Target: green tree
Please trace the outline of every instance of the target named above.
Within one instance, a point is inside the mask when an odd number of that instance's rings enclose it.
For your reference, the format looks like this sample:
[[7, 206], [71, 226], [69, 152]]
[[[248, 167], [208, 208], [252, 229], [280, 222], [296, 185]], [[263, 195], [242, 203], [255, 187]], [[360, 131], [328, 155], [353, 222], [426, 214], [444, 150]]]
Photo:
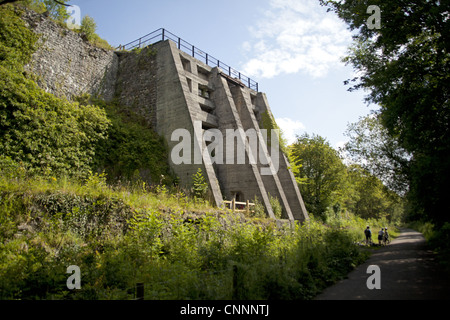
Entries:
[[80, 30], [79, 31], [85, 35], [88, 41], [92, 44], [96, 46], [104, 49], [111, 50], [112, 48], [107, 41], [101, 38], [96, 32], [97, 27], [96, 23], [93, 18], [87, 15], [85, 16], [84, 16], [81, 22]]
[[351, 165], [348, 169], [348, 177], [349, 181], [353, 187], [352, 199], [352, 203], [349, 207], [350, 211], [364, 219], [380, 219], [385, 217], [391, 220], [401, 220], [403, 215], [403, 202], [401, 197], [394, 192], [390, 190], [375, 176], [369, 173], [368, 171], [357, 165]]
[[25, 5], [30, 8], [39, 12], [48, 12], [51, 17], [57, 21], [62, 22], [66, 21], [70, 16], [66, 9], [70, 5], [66, 4], [70, 1], [68, 0], [4, 0], [0, 2], [0, 6], [10, 3], [20, 3]]
[[96, 36], [96, 32], [97, 26], [93, 18], [87, 15], [85, 16], [84, 16], [81, 22], [81, 25], [80, 32], [84, 33], [89, 41], [91, 41], [95, 40]]
[[[446, 191], [450, 172], [450, 74], [450, 2], [414, 0], [406, 1], [357, 0], [337, 1], [319, 0], [347, 23], [350, 29], [354, 31], [354, 41], [348, 56], [343, 60], [358, 70], [359, 76], [346, 82], [353, 84], [350, 90], [364, 89], [369, 92], [366, 101], [380, 106], [380, 120], [390, 136], [395, 137], [403, 148], [412, 155], [409, 165], [409, 200], [417, 218], [421, 216], [430, 218], [440, 224], [448, 220], [448, 213], [450, 209]], [[381, 10], [381, 29], [371, 29], [366, 23], [369, 16], [367, 9], [369, 5], [377, 5]]]
[[51, 17], [55, 19], [57, 21], [62, 22], [66, 21], [69, 17], [70, 16], [66, 9], [68, 0], [57, 0], [59, 1], [51, 0], [39, 0], [39, 2], [43, 3], [45, 6]]
[[303, 182], [299, 186], [308, 211], [318, 215], [323, 216], [327, 209], [332, 208], [336, 211], [345, 204], [345, 200], [346, 192], [344, 192], [345, 184], [346, 168], [341, 159], [337, 151], [333, 149], [325, 139], [317, 135], [310, 136], [305, 134], [296, 138], [298, 140], [291, 146], [290, 150], [294, 164], [293, 165], [298, 167], [299, 176], [299, 180]]
[[389, 188], [395, 191], [399, 194], [404, 195], [408, 189], [408, 171], [410, 154], [400, 146], [398, 140], [389, 135], [386, 129], [382, 125], [377, 114], [373, 114], [360, 118], [359, 122], [349, 124], [345, 133], [350, 139], [346, 144], [344, 149], [348, 158], [355, 164], [360, 166], [383, 181]]

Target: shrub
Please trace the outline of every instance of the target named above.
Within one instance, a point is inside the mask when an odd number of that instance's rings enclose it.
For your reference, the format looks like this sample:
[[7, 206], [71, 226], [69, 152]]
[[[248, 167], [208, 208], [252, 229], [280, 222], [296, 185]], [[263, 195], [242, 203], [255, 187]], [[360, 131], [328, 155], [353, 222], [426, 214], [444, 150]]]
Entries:
[[111, 123], [107, 131], [108, 138], [101, 140], [97, 143], [93, 160], [92, 169], [106, 172], [108, 182], [111, 183], [121, 181], [122, 183], [131, 182], [142, 186], [144, 182], [149, 185], [158, 185], [163, 183], [169, 185], [173, 184], [174, 178], [168, 163], [168, 151], [163, 139], [151, 128], [142, 123], [142, 119], [131, 114], [127, 115], [121, 112], [122, 107], [114, 102], [108, 103], [100, 99], [91, 97], [86, 95], [76, 98], [80, 103], [97, 105], [105, 111], [107, 116]]
[[[126, 201], [122, 199], [124, 194], [104, 187], [102, 175], [92, 174], [88, 181], [89, 187], [66, 184], [63, 190], [47, 180], [32, 180], [18, 185], [11, 180], [9, 188], [4, 181], [0, 193], [0, 263], [1, 299], [133, 299], [133, 286], [138, 282], [145, 282], [146, 298], [159, 299], [311, 299], [322, 289], [342, 277], [365, 258], [353, 243], [353, 238], [347, 231], [325, 226], [313, 219], [305, 224], [282, 227], [268, 221], [245, 219], [239, 214], [224, 214], [213, 210], [191, 217], [174, 205], [164, 211], [160, 207], [171, 205], [171, 197], [158, 198], [157, 205], [147, 206], [142, 204], [142, 197], [153, 195], [139, 193], [139, 197], [130, 196]], [[70, 265], [78, 265], [82, 271], [82, 290], [70, 292], [65, 288], [66, 268]]]
[[274, 197], [269, 194], [269, 201], [270, 203], [274, 214], [277, 219], [281, 219], [282, 215], [283, 209], [277, 197]]
[[199, 168], [192, 178], [193, 180], [193, 193], [194, 197], [201, 199], [205, 199], [208, 191], [209, 186], [206, 180], [203, 175], [202, 170]]
[[95, 35], [97, 26], [93, 18], [87, 15], [83, 17], [81, 24], [80, 32], [85, 34], [85, 35], [89, 41], [95, 40], [94, 39]]
[[255, 205], [253, 209], [253, 212], [252, 217], [259, 218], [266, 218], [267, 216], [266, 210], [265, 207], [261, 201], [255, 195], [253, 202]]
[[92, 105], [83, 105], [56, 97], [39, 88], [33, 80], [25, 75], [23, 65], [28, 62], [35, 48], [34, 45], [37, 38], [31, 31], [26, 28], [18, 13], [12, 8], [2, 6], [0, 18], [0, 154], [10, 157], [15, 162], [22, 163], [29, 169], [40, 174], [53, 175], [69, 175], [82, 176], [86, 174], [90, 167], [95, 151], [97, 141], [104, 139], [109, 123], [104, 110]]

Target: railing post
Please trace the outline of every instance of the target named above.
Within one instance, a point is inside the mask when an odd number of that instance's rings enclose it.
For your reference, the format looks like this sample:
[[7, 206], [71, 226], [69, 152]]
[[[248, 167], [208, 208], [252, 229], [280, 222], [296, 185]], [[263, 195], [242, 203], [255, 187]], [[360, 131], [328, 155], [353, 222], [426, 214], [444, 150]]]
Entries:
[[165, 35], [165, 30], [166, 29], [162, 28], [162, 41], [164, 41]]
[[206, 52], [206, 65], [208, 65], [208, 54]]
[[233, 197], [232, 202], [232, 210], [234, 214], [236, 207], [236, 205], [235, 200]]
[[250, 209], [249, 200], [247, 200], [246, 203], [246, 211], [248, 217], [249, 215], [250, 211], [249, 207]]
[[181, 39], [182, 38], [178, 37], [178, 49], [181, 50]]
[[193, 44], [192, 49], [192, 57], [195, 57], [195, 47]]

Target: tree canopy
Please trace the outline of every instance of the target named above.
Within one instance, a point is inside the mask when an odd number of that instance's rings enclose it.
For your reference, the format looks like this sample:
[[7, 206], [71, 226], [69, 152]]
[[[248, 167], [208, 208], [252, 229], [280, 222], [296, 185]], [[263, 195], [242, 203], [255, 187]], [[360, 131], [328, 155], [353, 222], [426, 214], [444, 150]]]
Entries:
[[345, 147], [346, 156], [354, 163], [359, 165], [372, 174], [380, 178], [387, 187], [401, 195], [405, 195], [409, 187], [407, 178], [408, 174], [409, 162], [411, 155], [404, 149], [399, 144], [398, 140], [390, 136], [387, 131], [382, 125], [377, 114], [372, 114], [361, 118], [358, 122], [349, 124], [345, 135], [350, 138]]
[[330, 207], [337, 204], [336, 194], [345, 174], [345, 168], [338, 154], [323, 137], [316, 135], [311, 136], [305, 134], [298, 137], [296, 142], [291, 148], [291, 154], [295, 164], [300, 163], [299, 177], [305, 181], [300, 187], [308, 211], [321, 215]]
[[403, 202], [400, 196], [386, 187], [380, 179], [365, 167], [357, 164], [346, 165], [338, 151], [331, 147], [324, 137], [317, 135], [302, 134], [302, 136], [298, 136], [296, 142], [289, 147], [289, 154], [292, 166], [296, 168], [294, 172], [306, 207], [309, 213], [318, 217], [325, 221], [338, 215], [353, 213], [362, 218], [389, 218], [397, 221], [401, 219], [403, 214]]
[[[397, 140], [400, 147], [410, 153], [408, 177], [410, 205], [415, 218], [429, 218], [439, 223], [448, 220], [446, 214], [450, 209], [446, 193], [448, 177], [450, 176], [450, 104], [449, 100], [450, 80], [450, 9], [449, 1], [401, 0], [382, 1], [378, 0], [359, 0], [335, 1], [319, 0], [347, 23], [350, 29], [354, 31], [353, 43], [344, 61], [353, 66], [360, 76], [346, 81], [351, 86], [350, 90], [364, 89], [369, 92], [365, 101], [380, 105], [379, 118], [390, 137]], [[381, 10], [381, 28], [369, 28], [367, 9], [370, 5], [377, 5]]]

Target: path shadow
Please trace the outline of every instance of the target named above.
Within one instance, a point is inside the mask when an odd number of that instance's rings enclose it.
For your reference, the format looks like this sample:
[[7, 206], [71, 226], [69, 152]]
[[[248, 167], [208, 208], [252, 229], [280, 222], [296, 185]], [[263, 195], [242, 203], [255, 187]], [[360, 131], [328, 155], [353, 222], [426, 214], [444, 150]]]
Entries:
[[[441, 269], [436, 260], [436, 256], [426, 248], [426, 242], [422, 234], [410, 229], [402, 229], [398, 238], [393, 240], [389, 245], [375, 250], [368, 260], [349, 274], [347, 279], [343, 280], [331, 287], [326, 289], [323, 293], [317, 296], [315, 300], [423, 300], [435, 300], [450, 299], [450, 282], [446, 274]], [[369, 265], [377, 265], [380, 269], [381, 289], [370, 290], [367, 285], [367, 280], [372, 274], [367, 272]]]

